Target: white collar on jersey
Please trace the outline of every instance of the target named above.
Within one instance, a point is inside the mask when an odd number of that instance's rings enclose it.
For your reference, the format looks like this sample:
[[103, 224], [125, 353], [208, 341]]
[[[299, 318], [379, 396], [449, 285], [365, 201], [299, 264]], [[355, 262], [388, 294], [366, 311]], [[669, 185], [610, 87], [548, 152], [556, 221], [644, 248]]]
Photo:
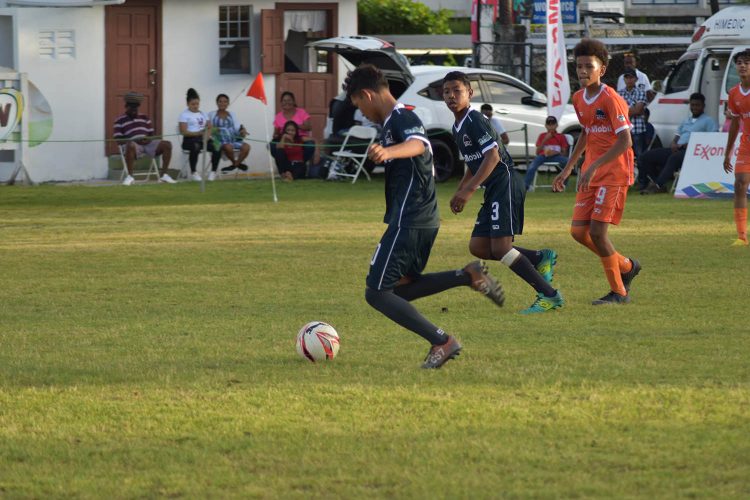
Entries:
[[592, 99], [587, 98], [586, 91], [585, 87], [583, 90], [583, 98], [586, 103], [590, 105], [594, 103], [604, 90], [607, 85], [603, 83], [602, 83], [599, 90], [596, 95], [591, 98]]
[[469, 106], [466, 112], [464, 115], [458, 123], [454, 123], [454, 129], [457, 133], [459, 131], [468, 117], [472, 110]]
[[397, 102], [393, 109], [392, 110], [386, 118], [383, 123], [383, 128], [384, 128], [395, 110], [405, 108], [404, 104]]

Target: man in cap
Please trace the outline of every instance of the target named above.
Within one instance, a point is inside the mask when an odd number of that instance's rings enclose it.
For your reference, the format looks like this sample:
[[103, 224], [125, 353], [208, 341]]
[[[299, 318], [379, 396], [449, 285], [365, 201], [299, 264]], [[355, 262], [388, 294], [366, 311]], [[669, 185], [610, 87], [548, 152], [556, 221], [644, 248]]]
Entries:
[[[633, 51], [628, 51], [623, 54], [623, 65], [626, 70], [633, 70], [636, 75], [636, 87], [645, 92], [649, 102], [654, 98], [655, 94], [653, 90], [648, 76], [637, 68], [638, 59], [637, 54]], [[624, 73], [618, 77], [617, 88], [618, 92], [624, 88], [625, 88]]]
[[158, 181], [173, 184], [177, 182], [167, 173], [171, 158], [172, 148], [171, 142], [163, 140], [151, 140], [154, 130], [151, 120], [145, 115], [138, 113], [140, 105], [143, 99], [143, 95], [135, 92], [129, 92], [124, 96], [125, 106], [125, 113], [115, 120], [113, 136], [123, 150], [128, 174], [122, 184], [129, 185], [134, 183], [133, 172], [135, 160], [145, 154], [152, 158], [162, 155], [161, 176]]
[[648, 103], [646, 92], [636, 86], [637, 78], [636, 70], [632, 68], [626, 68], [623, 74], [623, 78], [625, 82], [625, 88], [618, 90], [618, 92], [626, 102], [629, 108], [629, 118], [633, 126], [630, 131], [632, 140], [632, 146], [636, 160], [647, 148], [646, 134], [647, 130], [644, 114], [645, 108]]

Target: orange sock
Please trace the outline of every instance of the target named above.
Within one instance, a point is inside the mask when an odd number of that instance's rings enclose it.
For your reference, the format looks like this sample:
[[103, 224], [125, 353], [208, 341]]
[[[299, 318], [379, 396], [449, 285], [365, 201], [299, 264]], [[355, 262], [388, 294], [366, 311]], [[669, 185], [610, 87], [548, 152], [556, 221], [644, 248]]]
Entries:
[[573, 237], [576, 241], [590, 249], [594, 253], [599, 256], [599, 253], [592, 239], [591, 239], [588, 226], [571, 226], [570, 232]]
[[617, 256], [620, 273], [626, 273], [632, 270], [632, 265], [633, 267], [632, 261], [628, 258], [618, 253], [613, 254]]
[[734, 208], [734, 217], [736, 225], [738, 237], [740, 239], [747, 241], [747, 208]]
[[627, 294], [622, 281], [617, 253], [606, 257], [600, 257], [604, 268], [605, 274], [612, 290], [620, 295], [625, 296]]

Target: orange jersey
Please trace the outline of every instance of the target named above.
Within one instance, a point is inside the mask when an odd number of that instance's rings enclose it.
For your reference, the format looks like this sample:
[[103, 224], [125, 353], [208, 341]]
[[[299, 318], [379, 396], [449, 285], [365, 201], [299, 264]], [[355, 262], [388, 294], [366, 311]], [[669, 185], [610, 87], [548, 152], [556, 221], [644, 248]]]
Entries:
[[[732, 116], [736, 117], [740, 117], [741, 124], [740, 131], [750, 130], [750, 102], [750, 89], [745, 92], [742, 88], [740, 83], [735, 86], [728, 92], [728, 108]], [[750, 146], [750, 135], [743, 133], [740, 140], [740, 148], [744, 150], [743, 145]]]
[[[585, 172], [593, 161], [603, 155], [613, 147], [617, 139], [617, 133], [627, 133], [632, 127], [628, 117], [628, 105], [616, 91], [606, 85], [602, 84], [599, 93], [592, 99], [585, 98], [585, 88], [575, 93], [572, 100], [580, 123], [585, 129], [587, 138], [584, 163], [581, 171]], [[628, 186], [634, 183], [634, 157], [632, 148], [628, 148], [623, 154], [610, 162], [599, 167], [590, 182], [589, 186]]]

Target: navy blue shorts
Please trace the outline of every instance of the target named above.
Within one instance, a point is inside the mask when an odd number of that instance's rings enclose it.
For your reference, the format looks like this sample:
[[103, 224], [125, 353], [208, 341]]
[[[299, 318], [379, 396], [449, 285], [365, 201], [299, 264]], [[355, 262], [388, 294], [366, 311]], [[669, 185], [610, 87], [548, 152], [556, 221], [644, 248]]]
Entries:
[[514, 172], [509, 176], [501, 177], [490, 186], [485, 189], [483, 204], [479, 211], [471, 237], [482, 237], [497, 238], [518, 235], [522, 234], [524, 218], [525, 187], [522, 179]]
[[395, 288], [401, 277], [419, 277], [426, 266], [430, 253], [438, 232], [438, 228], [400, 228], [393, 226], [389, 226], [376, 248], [371, 260], [369, 272], [365, 282], [368, 288], [375, 290], [389, 290]]

